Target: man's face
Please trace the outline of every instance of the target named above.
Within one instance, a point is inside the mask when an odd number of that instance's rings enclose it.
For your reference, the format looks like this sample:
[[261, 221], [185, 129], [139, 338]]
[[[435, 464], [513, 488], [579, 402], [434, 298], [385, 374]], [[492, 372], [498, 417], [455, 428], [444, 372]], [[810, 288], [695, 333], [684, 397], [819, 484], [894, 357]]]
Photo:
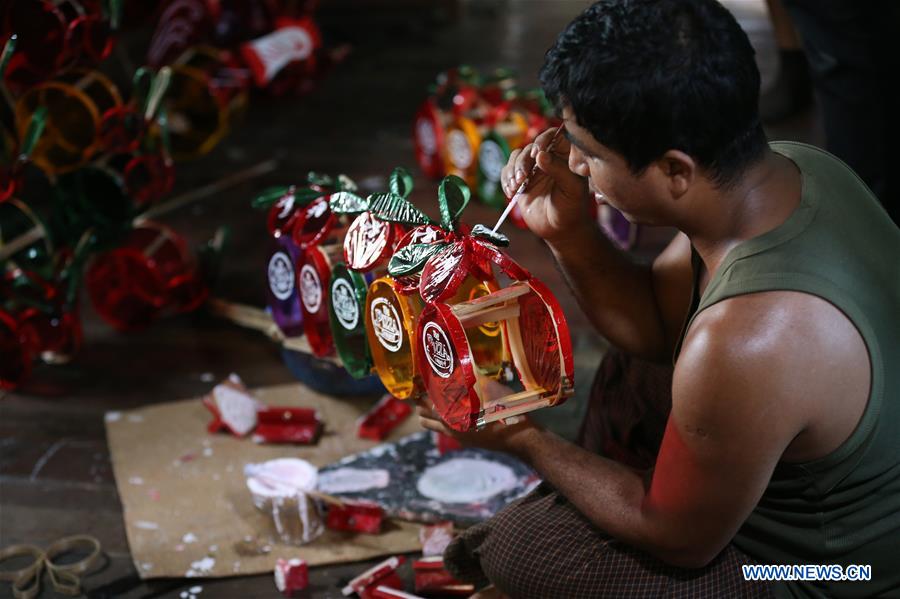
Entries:
[[571, 109], [567, 107], [562, 111], [565, 122], [564, 134], [570, 143], [568, 162], [569, 169], [576, 174], [588, 179], [590, 190], [596, 201], [603, 201], [618, 209], [629, 221], [647, 224], [654, 224], [656, 220], [653, 213], [654, 203], [651, 192], [652, 188], [643, 173], [637, 177], [633, 174], [622, 156], [600, 143], [585, 129], [578, 124]]

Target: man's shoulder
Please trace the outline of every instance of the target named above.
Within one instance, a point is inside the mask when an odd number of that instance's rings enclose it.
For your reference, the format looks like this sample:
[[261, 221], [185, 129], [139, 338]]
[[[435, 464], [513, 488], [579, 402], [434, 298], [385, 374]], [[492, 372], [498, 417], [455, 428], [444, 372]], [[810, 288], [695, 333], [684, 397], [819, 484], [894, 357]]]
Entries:
[[794, 341], [804, 343], [800, 334], [816, 330], [827, 331], [827, 323], [820, 320], [821, 312], [840, 312], [821, 298], [807, 293], [785, 290], [770, 290], [743, 294], [722, 299], [700, 311], [693, 320], [685, 336], [684, 351], [697, 351], [726, 356], [736, 352], [746, 358], [755, 355], [765, 358], [770, 357], [786, 343], [791, 346]]
[[694, 318], [675, 367], [674, 388], [695, 401], [716, 401], [716, 396], [743, 397], [760, 409], [776, 406], [784, 407], [788, 401], [801, 413], [813, 407], [818, 398], [826, 399], [843, 375], [837, 365], [847, 363], [865, 353], [865, 345], [857, 330], [842, 312], [822, 298], [801, 292], [787, 291], [768, 291], [736, 296], [719, 302], [703, 310]]

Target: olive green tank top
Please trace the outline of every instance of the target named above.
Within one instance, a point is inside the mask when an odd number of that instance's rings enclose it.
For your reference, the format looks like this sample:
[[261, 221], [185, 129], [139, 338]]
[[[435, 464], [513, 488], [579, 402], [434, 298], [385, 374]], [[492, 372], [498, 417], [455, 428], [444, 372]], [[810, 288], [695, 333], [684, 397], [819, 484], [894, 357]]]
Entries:
[[865, 185], [842, 161], [815, 147], [791, 142], [775, 142], [770, 148], [795, 162], [802, 175], [802, 198], [797, 210], [779, 227], [734, 247], [717, 270], [702, 296], [694, 299], [695, 307], [685, 331], [699, 312], [718, 302], [737, 295], [774, 290], [798, 291], [821, 297], [841, 310], [858, 329], [868, 349], [871, 366], [871, 390], [864, 413], [854, 432], [838, 449], [823, 458], [803, 463], [779, 463], [760, 501], [734, 539], [734, 545], [763, 564], [859, 564], [872, 566], [871, 582], [823, 582], [793, 581], [774, 585], [778, 597], [900, 597], [900, 232]]

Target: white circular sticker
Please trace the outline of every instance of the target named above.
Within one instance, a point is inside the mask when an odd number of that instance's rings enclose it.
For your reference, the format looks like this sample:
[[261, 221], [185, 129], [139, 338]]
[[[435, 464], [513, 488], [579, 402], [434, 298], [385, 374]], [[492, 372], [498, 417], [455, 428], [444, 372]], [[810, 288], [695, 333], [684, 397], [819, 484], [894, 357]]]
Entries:
[[452, 164], [457, 168], [462, 170], [466, 169], [472, 164], [473, 156], [472, 150], [468, 141], [464, 133], [458, 129], [454, 129], [448, 134], [447, 141], [447, 146]]
[[373, 300], [370, 309], [370, 316], [374, 332], [381, 345], [391, 352], [397, 352], [400, 348], [402, 344], [402, 334], [401, 321], [395, 308], [387, 299], [379, 297]]
[[323, 293], [319, 277], [313, 266], [306, 263], [301, 269], [300, 276], [300, 288], [302, 301], [308, 312], [313, 313], [317, 313], [321, 305]]
[[416, 125], [416, 135], [420, 146], [426, 155], [431, 156], [437, 153], [437, 142], [433, 126], [430, 120], [423, 117], [417, 120]]
[[492, 182], [496, 182], [500, 180], [502, 168], [506, 163], [506, 156], [499, 144], [495, 141], [490, 139], [482, 142], [479, 148], [479, 162], [482, 172], [487, 180]]
[[351, 330], [355, 329], [359, 321], [359, 307], [352, 288], [349, 282], [343, 278], [337, 278], [332, 285], [331, 292], [331, 297], [332, 307], [336, 317], [340, 324], [347, 330]]
[[270, 289], [275, 297], [280, 300], [285, 300], [289, 298], [294, 291], [295, 281], [294, 269], [289, 255], [282, 251], [278, 251], [271, 256], [268, 265], [268, 278]]
[[453, 355], [451, 346], [446, 334], [435, 322], [428, 322], [423, 329], [422, 341], [426, 358], [432, 369], [437, 375], [443, 378], [449, 378], [454, 369]]

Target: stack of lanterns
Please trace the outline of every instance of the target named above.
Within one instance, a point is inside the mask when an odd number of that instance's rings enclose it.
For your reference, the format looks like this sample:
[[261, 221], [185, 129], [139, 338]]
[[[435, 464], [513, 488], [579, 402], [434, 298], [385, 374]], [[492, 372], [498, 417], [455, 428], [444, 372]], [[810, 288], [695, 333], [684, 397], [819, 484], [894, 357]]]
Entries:
[[[424, 173], [435, 180], [450, 174], [462, 178], [482, 202], [500, 210], [504, 209], [508, 201], [500, 184], [501, 171], [514, 151], [532, 142], [538, 134], [551, 127], [559, 126], [560, 120], [541, 90], [520, 90], [511, 72], [502, 68], [486, 77], [470, 66], [461, 66], [440, 74], [414, 119], [413, 138], [417, 162]], [[595, 212], [598, 222], [613, 240], [627, 250], [637, 243], [638, 229], [607, 203], [599, 203]], [[509, 216], [518, 227], [526, 228], [518, 208], [514, 207]]]
[[[0, 102], [8, 106], [0, 115], [0, 387], [12, 390], [28, 378], [35, 358], [52, 363], [68, 361], [83, 342], [78, 303], [83, 286], [97, 313], [114, 328], [125, 331], [144, 328], [163, 315], [194, 310], [208, 298], [208, 287], [198, 259], [178, 232], [148, 217], [167, 211], [159, 202], [173, 189], [176, 161], [206, 154], [222, 139], [246, 104], [252, 86], [278, 94], [307, 91], [324, 64], [321, 36], [310, 14], [311, 3], [293, 3], [290, 16], [277, 0], [214, 2], [203, 0], [171, 0], [159, 4], [117, 0], [13, 0], [0, 6]], [[121, 24], [140, 21], [155, 15], [156, 24], [144, 66], [135, 72], [129, 98], [98, 68], [112, 54]], [[45, 198], [49, 205], [36, 206], [30, 197]]]
[[[408, 201], [413, 178], [400, 167], [391, 174], [389, 191], [361, 197], [351, 179], [311, 174], [309, 187], [271, 190], [255, 200], [256, 207], [269, 207], [268, 224], [275, 243], [267, 262], [269, 309], [286, 337], [305, 334], [315, 356], [324, 357], [337, 353], [348, 373], [357, 379], [375, 373], [390, 394], [402, 400], [428, 393], [445, 422], [454, 429], [464, 431], [563, 401], [574, 391], [571, 341], [564, 316], [552, 293], [500, 249], [508, 240], [480, 225], [470, 228], [458, 220], [471, 197], [467, 183], [453, 174], [443, 179], [438, 190], [441, 221], [435, 222]], [[490, 397], [490, 380], [511, 384], [519, 389], [504, 397]]]

